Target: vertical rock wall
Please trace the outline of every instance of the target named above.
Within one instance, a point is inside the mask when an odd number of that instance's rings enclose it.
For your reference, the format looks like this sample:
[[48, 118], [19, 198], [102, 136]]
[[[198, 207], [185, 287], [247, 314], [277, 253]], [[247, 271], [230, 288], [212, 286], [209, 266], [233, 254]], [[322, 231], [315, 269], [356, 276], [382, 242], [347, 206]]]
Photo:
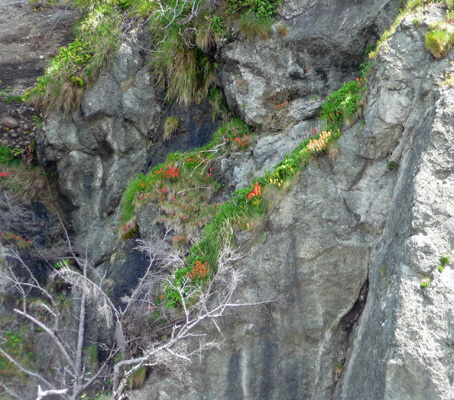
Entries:
[[[413, 24], [413, 17], [406, 18], [376, 60], [368, 83], [367, 104], [364, 120], [347, 130], [339, 141], [339, 156], [333, 160], [325, 158], [305, 169], [291, 190], [258, 229], [237, 239], [245, 257], [238, 266], [246, 272], [248, 279], [239, 297], [247, 302], [278, 293], [283, 301], [254, 313], [247, 311], [227, 317], [222, 323], [225, 344], [221, 351], [206, 353], [189, 367], [190, 380], [176, 380], [168, 370], [154, 370], [144, 388], [131, 394], [133, 399], [277, 399], [281, 400], [312, 399], [453, 399], [453, 329], [454, 275], [449, 264], [441, 274], [437, 267], [443, 254], [450, 254], [453, 245], [454, 217], [452, 174], [454, 160], [451, 149], [454, 121], [454, 88], [440, 87], [446, 73], [454, 72], [452, 51], [444, 60], [436, 60], [424, 49], [423, 36], [429, 22], [441, 17], [446, 10], [433, 5], [417, 29]], [[431, 278], [430, 287], [422, 289], [421, 280]], [[396, 163], [397, 169], [390, 168], [390, 162]]]
[[[445, 10], [433, 6], [425, 14], [422, 24], [415, 30], [410, 17], [404, 20], [398, 32], [390, 42], [388, 50], [380, 53], [368, 95], [369, 105], [366, 117], [366, 133], [363, 154], [374, 159], [391, 153], [390, 159], [398, 161], [397, 181], [392, 194], [382, 236], [375, 244], [371, 255], [370, 288], [368, 300], [359, 325], [351, 354], [342, 379], [336, 391], [335, 399], [454, 399], [453, 340], [453, 327], [454, 275], [449, 265], [441, 274], [436, 266], [440, 264], [441, 256], [451, 254], [452, 259], [454, 216], [453, 155], [451, 144], [454, 139], [454, 88], [440, 87], [446, 73], [454, 71], [452, 51], [444, 60], [435, 60], [423, 47], [423, 34], [427, 28], [427, 23], [441, 17]], [[380, 151], [369, 144], [378, 142], [389, 144]], [[421, 288], [421, 281], [428, 278], [432, 281], [429, 287]]]

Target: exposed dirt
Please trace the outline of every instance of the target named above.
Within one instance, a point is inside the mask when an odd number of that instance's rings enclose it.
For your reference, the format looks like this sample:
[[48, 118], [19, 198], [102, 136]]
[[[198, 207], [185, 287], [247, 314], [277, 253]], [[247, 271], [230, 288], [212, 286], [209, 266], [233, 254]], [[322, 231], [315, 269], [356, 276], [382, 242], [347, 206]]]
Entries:
[[[78, 12], [66, 6], [58, 5], [53, 7], [31, 6], [27, 0], [0, 0], [0, 139], [0, 145], [7, 145], [11, 147], [21, 147], [24, 142], [33, 138], [36, 125], [33, 116], [38, 116], [35, 110], [19, 102], [15, 96], [20, 96], [29, 88], [33, 86], [39, 76], [43, 75], [50, 58], [57, 53], [60, 47], [65, 45], [72, 41], [73, 27], [79, 16]], [[7, 116], [15, 119], [18, 123], [17, 128], [9, 128], [5, 126], [1, 122]]]

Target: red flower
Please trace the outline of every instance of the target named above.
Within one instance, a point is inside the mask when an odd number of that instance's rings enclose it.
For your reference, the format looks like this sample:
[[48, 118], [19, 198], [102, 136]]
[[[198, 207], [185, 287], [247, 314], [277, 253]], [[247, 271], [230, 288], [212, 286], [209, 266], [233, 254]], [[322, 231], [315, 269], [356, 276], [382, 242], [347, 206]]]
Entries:
[[255, 187], [252, 183], [251, 186], [253, 186], [253, 190], [252, 191], [248, 193], [247, 198], [249, 201], [252, 197], [256, 197], [261, 195], [261, 187], [257, 181], [255, 185]]

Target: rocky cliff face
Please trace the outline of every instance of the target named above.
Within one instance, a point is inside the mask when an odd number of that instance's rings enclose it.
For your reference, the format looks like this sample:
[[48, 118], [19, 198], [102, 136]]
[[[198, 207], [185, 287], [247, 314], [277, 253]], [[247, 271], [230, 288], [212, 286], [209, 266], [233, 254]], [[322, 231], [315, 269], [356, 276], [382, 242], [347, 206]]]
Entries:
[[[152, 164], [160, 163], [167, 152], [199, 146], [207, 141], [216, 126], [205, 105], [192, 106], [186, 111], [162, 103], [163, 94], [156, 89], [149, 68], [150, 56], [144, 52], [144, 38], [133, 32], [129, 41], [123, 43], [110, 71], [103, 75], [93, 87], [85, 93], [80, 111], [68, 117], [55, 112], [46, 119], [44, 135], [40, 137], [39, 154], [42, 163], [56, 170], [59, 176], [61, 192], [75, 232], [88, 243], [95, 262], [103, 260], [114, 244], [113, 218], [123, 191], [129, 179]], [[270, 40], [256, 42], [247, 39], [236, 29], [234, 39], [221, 44], [217, 54], [220, 66], [220, 82], [231, 110], [240, 114], [248, 122], [270, 131], [279, 132], [286, 126], [315, 118], [321, 102], [320, 97], [339, 87], [344, 80], [349, 80], [363, 58], [365, 47], [376, 40], [380, 31], [391, 22], [396, 1], [376, 1], [366, 6], [350, 4], [340, 1], [333, 5], [316, 2], [286, 4], [281, 13], [282, 24], [288, 25], [288, 36], [283, 36], [274, 31]], [[167, 115], [177, 115], [183, 123], [179, 126], [178, 139], [166, 144], [162, 142], [163, 123]], [[232, 169], [236, 187], [247, 184], [244, 176], [263, 168], [263, 162], [251, 168], [238, 167], [235, 172], [227, 161], [222, 170]], [[298, 98], [287, 113], [273, 113], [274, 105]], [[307, 136], [311, 132], [300, 126], [290, 134], [295, 138], [295, 131]], [[282, 154], [296, 146], [295, 142], [278, 151]], [[244, 86], [238, 87], [238, 80], [247, 80]]]
[[[279, 23], [275, 24], [270, 40], [264, 41], [250, 41], [237, 31], [235, 40], [221, 48], [222, 62], [220, 77], [230, 108], [242, 114], [248, 123], [257, 124], [266, 124], [273, 106], [288, 100], [325, 96], [339, 87], [342, 82], [352, 79], [364, 57], [364, 51], [368, 45], [373, 44], [384, 29], [392, 23], [393, 13], [399, 2], [378, 0], [369, 2], [355, 1], [289, 1], [284, 3], [279, 13]], [[238, 81], [248, 80], [248, 87], [238, 87]], [[279, 34], [278, 26], [287, 27], [286, 34]]]
[[[440, 85], [447, 73], [454, 73], [454, 53], [438, 61], [424, 49], [423, 36], [430, 22], [440, 19], [446, 10], [440, 5], [432, 5], [414, 26], [412, 15], [404, 19], [394, 36], [379, 53], [368, 79], [365, 114], [338, 139], [339, 154], [334, 159], [324, 158], [306, 168], [289, 191], [258, 227], [237, 237], [237, 244], [244, 257], [237, 265], [248, 276], [237, 298], [248, 302], [276, 296], [280, 301], [254, 309], [240, 310], [219, 322], [225, 341], [221, 350], [204, 353], [189, 366], [185, 381], [179, 380], [169, 370], [154, 368], [144, 387], [129, 394], [129, 398], [138, 400], [191, 399], [247, 400], [342, 399], [454, 399], [453, 345], [454, 341], [454, 276], [449, 265], [439, 272], [440, 256], [450, 254], [453, 244], [452, 172], [454, 165], [450, 144], [454, 138], [454, 88]], [[111, 279], [134, 281], [145, 262], [132, 251], [130, 242], [123, 260], [107, 261], [115, 241], [114, 228], [119, 201], [128, 179], [161, 160], [166, 152], [203, 144], [215, 125], [205, 106], [192, 106], [187, 110], [166, 107], [150, 73], [142, 35], [134, 33], [121, 47], [113, 65], [84, 96], [81, 109], [71, 115], [49, 114], [38, 142], [39, 161], [57, 172], [61, 198], [74, 232], [87, 243], [94, 261], [113, 271]], [[253, 42], [236, 32], [232, 41], [223, 43], [217, 55], [220, 66], [219, 78], [229, 106], [261, 132], [253, 152], [233, 154], [218, 161], [226, 193], [248, 185], [250, 175], [260, 175], [320, 126], [316, 118], [324, 96], [354, 76], [364, 51], [390, 23], [398, 1], [291, 1], [285, 2], [270, 40]], [[163, 119], [169, 115], [178, 115], [184, 122], [177, 139], [169, 144], [162, 141]], [[142, 235], [146, 236], [156, 215], [144, 208], [139, 215]], [[289, 27], [287, 37], [277, 32], [278, 23]], [[275, 111], [274, 107], [289, 100], [289, 105]]]
[[[80, 109], [68, 116], [55, 111], [46, 117], [43, 133], [38, 139], [38, 156], [41, 163], [58, 173], [61, 196], [72, 230], [89, 249], [95, 263], [99, 263], [110, 252], [116, 241], [117, 210], [124, 190], [129, 180], [141, 172], [145, 172], [150, 165], [162, 162], [168, 152], [200, 146], [208, 141], [215, 125], [210, 113], [206, 112], [206, 105], [191, 106], [187, 111], [175, 106], [164, 109], [163, 93], [156, 90], [150, 71], [149, 56], [143, 51], [145, 38], [134, 32], [129, 32], [129, 39], [121, 44], [110, 69], [98, 79], [95, 85], [85, 92]], [[163, 141], [163, 128], [165, 116], [178, 116], [180, 121], [177, 134], [179, 140], [169, 143]]]
[[[397, 32], [376, 60], [368, 83], [367, 104], [364, 119], [346, 131], [339, 141], [339, 155], [335, 160], [325, 159], [303, 171], [297, 185], [279, 204], [260, 230], [239, 240], [245, 257], [239, 266], [249, 276], [240, 298], [255, 301], [259, 295], [279, 293], [283, 302], [268, 307], [252, 318], [237, 313], [222, 323], [226, 343], [221, 352], [209, 352], [190, 366], [191, 382], [187, 386], [162, 373], [153, 373], [146, 387], [131, 396], [136, 399], [390, 399], [454, 399], [452, 367], [452, 309], [454, 276], [449, 266], [441, 274], [436, 266], [443, 254], [450, 254], [452, 246], [453, 215], [450, 172], [453, 167], [450, 146], [453, 133], [453, 89], [439, 86], [445, 75], [452, 72], [452, 54], [440, 61], [436, 60], [423, 48], [422, 37], [428, 22], [440, 17], [445, 10], [432, 6], [417, 29], [411, 17], [404, 19]], [[431, 285], [423, 289], [420, 283], [431, 278]], [[390, 168], [388, 162], [396, 162], [397, 170]]]

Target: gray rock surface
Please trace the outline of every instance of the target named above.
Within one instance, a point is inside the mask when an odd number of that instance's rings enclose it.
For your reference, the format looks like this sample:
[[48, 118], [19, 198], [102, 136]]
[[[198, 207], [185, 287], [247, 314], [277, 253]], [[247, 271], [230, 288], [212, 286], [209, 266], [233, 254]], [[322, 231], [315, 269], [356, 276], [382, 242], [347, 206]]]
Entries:
[[[454, 118], [453, 88], [439, 87], [446, 74], [454, 72], [452, 51], [444, 60], [436, 61], [421, 45], [423, 33], [427, 23], [441, 11], [433, 6], [421, 22], [422, 29], [414, 30], [411, 16], [403, 21], [400, 30], [389, 43], [389, 51], [381, 51], [368, 96], [369, 102], [362, 145], [362, 155], [374, 158], [386, 156], [399, 162], [397, 181], [389, 200], [387, 215], [381, 239], [376, 241], [372, 250], [369, 276], [370, 282], [369, 297], [358, 328], [355, 334], [356, 338], [342, 379], [336, 391], [335, 399], [357, 399], [359, 394], [368, 394], [369, 399], [454, 399], [454, 380], [452, 339], [453, 335], [452, 325], [454, 316], [451, 305], [454, 300], [454, 277], [450, 264], [440, 273], [437, 268], [442, 255], [452, 255], [454, 222], [452, 172], [454, 166], [450, 144], [454, 138], [453, 124]], [[421, 280], [429, 277], [432, 282], [428, 288], [421, 288]]]
[[82, 242], [88, 244], [95, 262], [99, 262], [113, 246], [116, 240], [115, 219], [108, 217], [116, 212], [122, 193], [129, 180], [148, 165], [147, 148], [158, 131], [161, 112], [160, 102], [157, 100], [146, 60], [139, 51], [142, 42], [133, 34], [122, 44], [114, 61], [112, 69], [101, 76], [92, 88], [87, 90], [82, 101], [81, 110], [68, 117], [56, 111], [47, 116], [42, 134], [38, 138], [38, 157], [43, 165], [54, 166], [59, 178], [59, 188], [69, 213], [73, 231], [77, 232]]
[[[185, 150], [205, 144], [210, 138], [216, 127], [216, 121], [208, 112], [206, 104], [191, 106], [184, 110], [176, 105], [163, 110], [163, 93], [157, 93], [150, 71], [149, 58], [142, 49], [146, 47], [142, 33], [130, 32], [127, 40], [122, 43], [115, 56], [111, 68], [100, 76], [93, 86], [84, 93], [80, 109], [71, 115], [65, 115], [58, 111], [53, 111], [46, 116], [43, 129], [37, 139], [37, 150], [39, 162], [57, 173], [60, 193], [71, 229], [78, 237], [77, 241], [87, 246], [95, 264], [107, 259], [115, 244], [119, 221], [119, 206], [122, 195], [129, 181], [141, 172], [146, 172], [150, 167], [164, 161], [168, 152]], [[163, 142], [163, 128], [165, 117], [170, 115], [178, 116], [181, 124], [175, 138], [168, 142]]]
[[[393, 21], [399, 4], [398, 0], [348, 1], [343, 0], [327, 1], [314, 0], [306, 1], [293, 0], [284, 2], [269, 40], [250, 41], [242, 34], [236, 31], [236, 40], [224, 45], [221, 51], [222, 67], [220, 76], [229, 107], [242, 115], [247, 122], [254, 125], [266, 123], [267, 117], [277, 105], [296, 98], [304, 98], [309, 100], [311, 95], [326, 95], [340, 87], [343, 82], [351, 80], [363, 61], [365, 48], [376, 41], [380, 35]], [[282, 36], [277, 31], [278, 24], [288, 27], [288, 35]]]
[[[411, 16], [405, 19], [395, 35], [376, 59], [368, 85], [365, 124], [357, 123], [338, 140], [340, 155], [334, 160], [325, 158], [305, 169], [289, 194], [284, 197], [260, 226], [237, 239], [245, 257], [238, 266], [246, 272], [248, 279], [239, 296], [244, 301], [254, 301], [264, 296], [281, 295], [282, 304], [274, 304], [254, 313], [247, 310], [223, 319], [221, 326], [225, 341], [223, 350], [206, 353], [189, 366], [190, 380], [182, 382], [172, 377], [170, 371], [154, 370], [145, 387], [132, 393], [130, 397], [138, 400], [191, 399], [274, 399], [399, 400], [454, 399], [453, 340], [454, 275], [450, 263], [441, 274], [437, 267], [443, 254], [452, 255], [454, 223], [452, 172], [454, 165], [450, 143], [454, 140], [454, 88], [439, 87], [446, 74], [454, 72], [452, 51], [443, 61], [435, 60], [422, 46], [426, 22], [440, 12], [434, 5], [416, 30]], [[421, 288], [421, 279], [430, 278], [432, 282], [428, 288]], [[398, 164], [398, 170], [388, 169], [390, 160]], [[254, 154], [260, 159], [257, 147]]]

